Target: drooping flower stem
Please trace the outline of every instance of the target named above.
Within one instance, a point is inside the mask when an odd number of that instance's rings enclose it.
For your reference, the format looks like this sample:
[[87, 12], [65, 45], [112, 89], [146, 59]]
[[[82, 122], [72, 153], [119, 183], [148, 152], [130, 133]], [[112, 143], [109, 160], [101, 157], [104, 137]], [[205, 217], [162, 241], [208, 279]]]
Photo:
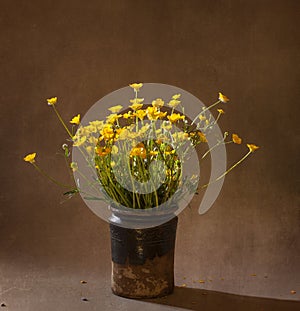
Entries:
[[201, 115], [205, 112], [209, 110], [217, 105], [221, 102], [219, 99], [218, 101], [206, 108], [201, 111], [194, 119], [191, 124], [192, 125], [194, 124], [197, 119]]
[[53, 108], [59, 120], [63, 126], [70, 137], [71, 138], [73, 138], [73, 136], [67, 127], [65, 123], [59, 113], [55, 106], [56, 105], [52, 105]]
[[32, 164], [38, 172], [48, 179], [49, 180], [55, 184], [61, 187], [68, 188], [72, 187], [74, 186], [63, 184], [59, 182], [49, 175], [36, 164], [34, 163], [32, 163]]
[[221, 175], [213, 181], [210, 183], [206, 184], [202, 186], [201, 187], [201, 188], [205, 188], [209, 185], [218, 181], [224, 177], [232, 170], [240, 164], [252, 153], [254, 152], [250, 151], [243, 157], [227, 170]]

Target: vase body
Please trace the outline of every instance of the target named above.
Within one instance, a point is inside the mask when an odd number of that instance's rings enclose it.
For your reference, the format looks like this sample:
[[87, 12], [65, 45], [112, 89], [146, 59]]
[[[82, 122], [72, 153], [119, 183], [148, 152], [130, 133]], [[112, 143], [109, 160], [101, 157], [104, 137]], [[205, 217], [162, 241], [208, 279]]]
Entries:
[[174, 288], [174, 254], [177, 224], [178, 220], [177, 216], [160, 225], [148, 228], [140, 229], [133, 229], [120, 226], [120, 218], [115, 223], [112, 219], [110, 223], [112, 264], [112, 276], [111, 283], [113, 293], [119, 296], [131, 298], [148, 298], [161, 297], [172, 293]]

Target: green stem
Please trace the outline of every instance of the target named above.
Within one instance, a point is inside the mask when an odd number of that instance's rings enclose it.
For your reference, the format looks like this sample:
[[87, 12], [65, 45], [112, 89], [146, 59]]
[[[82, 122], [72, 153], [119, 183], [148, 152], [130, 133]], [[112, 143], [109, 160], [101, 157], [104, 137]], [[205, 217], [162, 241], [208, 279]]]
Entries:
[[218, 181], [226, 175], [232, 170], [245, 160], [252, 152], [250, 151], [242, 158], [226, 171], [215, 180], [212, 182], [204, 185], [200, 188], [204, 188], [213, 183]]
[[55, 106], [56, 105], [52, 105], [53, 108], [59, 120], [63, 126], [70, 137], [73, 138], [73, 136], [67, 127], [65, 123], [57, 110]]
[[53, 178], [44, 171], [37, 165], [34, 163], [32, 163], [32, 164], [38, 172], [42, 174], [45, 177], [55, 184], [61, 187], [68, 188], [72, 187], [74, 186], [68, 185], [66, 185], [59, 182]]
[[196, 121], [199, 116], [208, 110], [209, 110], [221, 102], [219, 99], [218, 101], [213, 104], [210, 106], [201, 111], [194, 119], [191, 124], [192, 125], [193, 125], [195, 121]]

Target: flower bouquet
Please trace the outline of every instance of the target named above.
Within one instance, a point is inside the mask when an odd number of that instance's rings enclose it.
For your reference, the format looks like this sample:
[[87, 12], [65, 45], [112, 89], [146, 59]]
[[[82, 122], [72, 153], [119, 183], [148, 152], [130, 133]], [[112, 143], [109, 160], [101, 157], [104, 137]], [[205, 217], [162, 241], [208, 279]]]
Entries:
[[[198, 191], [222, 180], [225, 176], [259, 147], [253, 144], [247, 144], [248, 152], [239, 160], [208, 183], [200, 184], [200, 177], [197, 171], [198, 164], [221, 146], [229, 144], [242, 145], [242, 140], [235, 132], [230, 135], [226, 132], [211, 145], [208, 138], [225, 112], [223, 108], [216, 108], [217, 115], [215, 119], [210, 112], [214, 107], [228, 103], [229, 99], [220, 92], [217, 101], [208, 107], [203, 107], [193, 118], [187, 117], [180, 93], [173, 94], [169, 99], [154, 98], [148, 103], [139, 94], [144, 84], [134, 83], [129, 85], [133, 92], [133, 96], [126, 107], [119, 105], [108, 108], [110, 114], [104, 119], [96, 119], [80, 126], [81, 118], [80, 113], [70, 120], [71, 128], [65, 123], [57, 109], [57, 98], [53, 97], [47, 100], [65, 129], [69, 137], [63, 148], [65, 157], [70, 163], [70, 168], [74, 173], [76, 183], [64, 193], [67, 198], [80, 193], [85, 201], [106, 201], [111, 213], [109, 219], [111, 232], [112, 260], [112, 291], [118, 295], [135, 298], [155, 297], [165, 295], [173, 291], [174, 275], [173, 271], [175, 238], [177, 222], [177, 214], [182, 210], [178, 206], [181, 201], [185, 207]], [[42, 174], [56, 184], [66, 187], [40, 168], [36, 162], [36, 152], [23, 157], [25, 161], [30, 163]], [[74, 157], [70, 160], [70, 144], [83, 161], [79, 164]], [[82, 172], [83, 165], [86, 170]]]

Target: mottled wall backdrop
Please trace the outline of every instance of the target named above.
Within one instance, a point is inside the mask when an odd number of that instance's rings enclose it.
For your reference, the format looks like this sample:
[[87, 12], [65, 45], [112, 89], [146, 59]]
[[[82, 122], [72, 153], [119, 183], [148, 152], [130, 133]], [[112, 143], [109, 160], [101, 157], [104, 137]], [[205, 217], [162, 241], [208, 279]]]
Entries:
[[[200, 216], [195, 208], [188, 208], [180, 215], [176, 249], [176, 284], [241, 294], [276, 298], [299, 299], [300, 288], [299, 225], [299, 42], [299, 1], [286, 0], [176, 1], [18, 1], [0, 0], [1, 123], [1, 174], [0, 245], [0, 278], [18, 277], [28, 270], [25, 279], [30, 279], [30, 273], [40, 269], [47, 275], [58, 273], [63, 276], [79, 271], [109, 278], [110, 264], [110, 253], [108, 224], [95, 216], [79, 197], [62, 203], [62, 190], [41, 177], [30, 165], [22, 161], [24, 154], [37, 151], [39, 165], [63, 182], [70, 182], [63, 158], [57, 154], [66, 137], [51, 108], [47, 106], [46, 99], [56, 95], [59, 99], [58, 108], [67, 121], [78, 113], [83, 114], [99, 99], [112, 91], [137, 81], [172, 84], [186, 90], [208, 104], [216, 100], [217, 92], [221, 91], [231, 99], [220, 127], [224, 130], [235, 131], [248, 142], [258, 144], [261, 148], [226, 179], [220, 196], [208, 213]], [[247, 151], [247, 147], [228, 146], [228, 165]], [[299, 291], [296, 295], [291, 295], [290, 290]]]

